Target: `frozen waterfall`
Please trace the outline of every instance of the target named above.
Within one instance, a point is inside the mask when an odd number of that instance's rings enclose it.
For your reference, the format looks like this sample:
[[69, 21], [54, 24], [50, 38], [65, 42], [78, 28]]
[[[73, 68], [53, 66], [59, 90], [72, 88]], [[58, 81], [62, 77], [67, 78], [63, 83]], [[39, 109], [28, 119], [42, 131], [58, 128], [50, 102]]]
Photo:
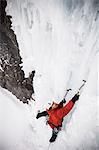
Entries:
[[[83, 79], [88, 80], [81, 95], [79, 100], [75, 106], [72, 112], [65, 118], [63, 130], [59, 134], [57, 139], [55, 143], [49, 147], [50, 150], [60, 149], [65, 150], [95, 150], [99, 148], [99, 142], [97, 120], [97, 79], [98, 81], [97, 72], [97, 65], [99, 45], [99, 0], [33, 0], [7, 0], [8, 2], [6, 10], [7, 14], [12, 15], [12, 27], [15, 32], [19, 46], [22, 59], [23, 63], [23, 67], [26, 77], [29, 73], [29, 72], [35, 69], [36, 73], [34, 80], [34, 86], [36, 102], [33, 106], [32, 110], [34, 117], [33, 126], [36, 130], [35, 133], [31, 131], [33, 135], [34, 133], [36, 138], [31, 140], [30, 145], [32, 144], [32, 140], [34, 145], [34, 150], [48, 150], [48, 141], [51, 135], [51, 131], [48, 126], [45, 125], [44, 118], [37, 120], [35, 119], [35, 115], [38, 109], [43, 110], [48, 107], [48, 103], [53, 101], [60, 102], [64, 95], [67, 88], [72, 88], [72, 92], [67, 96], [67, 101], [73, 96], [81, 84]], [[24, 150], [32, 150], [33, 148], [25, 148], [25, 145], [27, 145], [28, 137], [27, 135], [27, 142], [25, 138]], [[19, 147], [15, 149], [19, 150], [23, 150]], [[33, 138], [30, 135], [29, 138]], [[16, 148], [12, 148], [11, 150]]]

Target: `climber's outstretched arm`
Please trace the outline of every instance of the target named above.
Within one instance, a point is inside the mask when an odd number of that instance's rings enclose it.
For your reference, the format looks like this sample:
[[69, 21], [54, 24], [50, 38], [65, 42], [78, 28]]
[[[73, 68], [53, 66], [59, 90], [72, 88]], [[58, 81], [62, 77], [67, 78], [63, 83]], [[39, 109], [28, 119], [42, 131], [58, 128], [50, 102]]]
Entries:
[[77, 94], [62, 108], [60, 110], [59, 108], [58, 115], [61, 119], [62, 118], [64, 117], [70, 112], [73, 107], [75, 103], [79, 98], [79, 95]]
[[37, 119], [41, 117], [46, 116], [48, 115], [47, 111], [43, 111], [43, 112], [38, 113], [36, 117]]

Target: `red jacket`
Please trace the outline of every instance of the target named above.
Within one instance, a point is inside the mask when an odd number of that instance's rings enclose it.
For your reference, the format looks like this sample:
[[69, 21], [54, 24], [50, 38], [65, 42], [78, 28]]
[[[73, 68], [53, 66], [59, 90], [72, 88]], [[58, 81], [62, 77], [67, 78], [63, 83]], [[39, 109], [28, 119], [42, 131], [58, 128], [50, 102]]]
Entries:
[[50, 128], [54, 128], [56, 126], [57, 127], [58, 126], [62, 126], [62, 121], [63, 117], [65, 117], [70, 111], [74, 105], [74, 104], [71, 99], [67, 104], [63, 107], [62, 108], [58, 107], [57, 108], [48, 110], [49, 109], [46, 110], [49, 115], [49, 119], [48, 124], [52, 127]]

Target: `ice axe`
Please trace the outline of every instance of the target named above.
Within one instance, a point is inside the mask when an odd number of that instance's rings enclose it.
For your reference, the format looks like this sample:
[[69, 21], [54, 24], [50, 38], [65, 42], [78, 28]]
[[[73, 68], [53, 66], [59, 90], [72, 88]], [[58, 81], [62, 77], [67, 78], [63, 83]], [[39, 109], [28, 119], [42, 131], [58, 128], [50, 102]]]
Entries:
[[79, 94], [80, 91], [85, 84], [86, 82], [86, 80], [83, 80], [83, 83], [78, 90], [77, 94]]
[[65, 95], [64, 94], [64, 99], [65, 99], [69, 91], [73, 89], [67, 89]]
[[[65, 99], [69, 91], [73, 89], [67, 89], [63, 99]], [[47, 103], [50, 105], [51, 105], [51, 103]]]

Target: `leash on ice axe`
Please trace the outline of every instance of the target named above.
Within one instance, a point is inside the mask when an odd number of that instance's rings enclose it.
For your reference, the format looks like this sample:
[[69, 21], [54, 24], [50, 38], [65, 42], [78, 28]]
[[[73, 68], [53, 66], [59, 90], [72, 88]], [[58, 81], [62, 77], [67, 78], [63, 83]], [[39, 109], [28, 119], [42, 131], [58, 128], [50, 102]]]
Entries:
[[79, 94], [84, 85], [85, 85], [86, 81], [87, 80], [83, 80], [83, 83], [78, 90], [77, 94]]

